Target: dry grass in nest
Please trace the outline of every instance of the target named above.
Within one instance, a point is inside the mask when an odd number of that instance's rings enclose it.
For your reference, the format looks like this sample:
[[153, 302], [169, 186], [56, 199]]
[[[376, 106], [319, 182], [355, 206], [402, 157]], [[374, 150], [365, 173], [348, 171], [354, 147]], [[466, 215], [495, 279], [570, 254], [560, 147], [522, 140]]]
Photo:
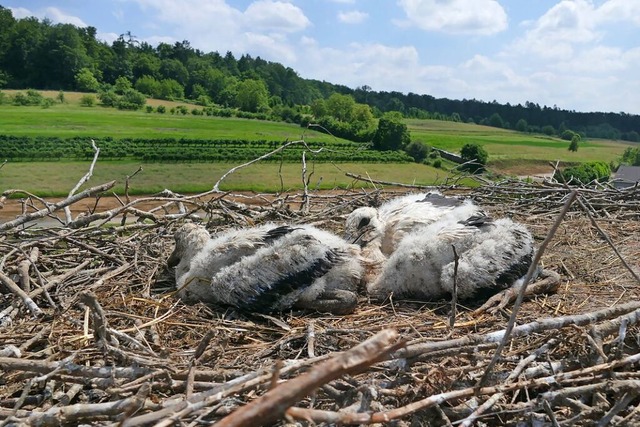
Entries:
[[[533, 296], [520, 306], [511, 338], [490, 373], [486, 372], [502, 337], [513, 306], [477, 313], [474, 307], [459, 307], [454, 328], [449, 327], [450, 302], [389, 301], [375, 305], [362, 296], [356, 313], [342, 317], [306, 312], [253, 315], [222, 307], [184, 305], [171, 294], [172, 276], [165, 263], [173, 244], [173, 232], [195, 212], [214, 230], [268, 221], [308, 222], [340, 232], [345, 215], [355, 207], [393, 197], [406, 190], [320, 193], [253, 198], [222, 194], [185, 198], [171, 194], [155, 198], [156, 206], [143, 211], [131, 204], [108, 214], [92, 211], [61, 226], [29, 227], [30, 222], [0, 224], [0, 355], [0, 417], [8, 424], [59, 425], [63, 424], [184, 425], [244, 425], [301, 423], [425, 425], [522, 424], [591, 425], [595, 423], [629, 425], [640, 422], [640, 374], [636, 371], [640, 357], [637, 322], [639, 316], [640, 202], [638, 189], [619, 191], [605, 188], [597, 190], [581, 189], [542, 257], [543, 266], [562, 274], [558, 292]], [[509, 181], [472, 190], [444, 189], [445, 193], [470, 196], [494, 215], [509, 215], [529, 226], [539, 244], [546, 237], [571, 191], [554, 183], [531, 184]], [[42, 208], [33, 200], [33, 212]]]

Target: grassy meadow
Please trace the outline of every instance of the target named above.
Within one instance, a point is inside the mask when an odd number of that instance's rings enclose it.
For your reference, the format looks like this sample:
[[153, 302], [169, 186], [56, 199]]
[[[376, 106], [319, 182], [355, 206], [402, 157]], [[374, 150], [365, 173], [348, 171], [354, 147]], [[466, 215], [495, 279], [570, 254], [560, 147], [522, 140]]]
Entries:
[[[140, 138], [171, 138], [267, 140], [289, 141], [302, 139], [329, 145], [340, 139], [293, 124], [234, 118], [149, 113], [142, 111], [121, 111], [111, 108], [79, 106], [82, 93], [64, 92], [64, 104], [57, 103], [50, 108], [0, 105], [0, 134], [23, 136], [87, 137]], [[600, 140], [583, 141], [577, 153], [568, 152], [568, 141], [539, 135], [533, 135], [479, 125], [430, 120], [406, 120], [413, 140], [457, 153], [464, 144], [472, 142], [482, 144], [489, 153], [489, 169], [499, 173], [523, 175], [552, 171], [547, 162], [556, 160], [566, 163], [600, 160], [608, 162], [617, 159], [629, 144]], [[98, 162], [90, 186], [114, 179], [119, 182], [116, 192], [121, 193], [126, 175], [132, 175], [140, 165], [144, 170], [131, 181], [131, 193], [153, 193], [167, 188], [182, 193], [207, 191], [228, 170], [238, 164], [218, 163], [156, 163], [142, 164], [130, 161], [102, 161]], [[311, 181], [313, 189], [321, 176], [320, 189], [343, 188], [355, 185], [353, 180], [344, 174], [348, 172], [386, 181], [423, 184], [442, 183], [450, 174], [444, 169], [437, 169], [427, 165], [410, 164], [312, 163], [312, 157], [308, 157], [308, 169], [316, 167]], [[13, 187], [45, 196], [65, 195], [87, 171], [89, 162], [55, 161], [51, 162], [9, 162], [0, 169], [0, 192]], [[276, 191], [302, 188], [301, 165], [297, 163], [284, 164], [260, 162], [237, 172], [225, 180], [221, 188], [235, 190]], [[169, 109], [174, 106], [187, 104], [168, 101], [148, 100], [149, 105], [164, 105]], [[40, 91], [46, 97], [57, 98], [58, 91]], [[9, 95], [15, 91], [3, 91]], [[0, 162], [3, 160], [0, 146]]]

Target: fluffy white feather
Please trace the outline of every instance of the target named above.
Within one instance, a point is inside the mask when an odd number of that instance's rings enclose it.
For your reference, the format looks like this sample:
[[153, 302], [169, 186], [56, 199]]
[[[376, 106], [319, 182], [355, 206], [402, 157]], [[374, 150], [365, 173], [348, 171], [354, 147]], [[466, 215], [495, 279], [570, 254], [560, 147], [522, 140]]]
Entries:
[[496, 291], [510, 286], [520, 277], [525, 274], [530, 264], [534, 248], [532, 236], [524, 226], [506, 218], [491, 221], [489, 218], [475, 217], [473, 221], [462, 223], [450, 218], [444, 219], [416, 231], [405, 238], [385, 263], [380, 275], [367, 285], [367, 292], [376, 299], [383, 299], [392, 294], [396, 297], [415, 297], [429, 299], [441, 298], [451, 293], [453, 289], [455, 263], [454, 246], [459, 258], [456, 278], [459, 298], [464, 299], [472, 298], [481, 290]]
[[232, 229], [219, 233], [212, 237], [204, 227], [194, 224], [186, 223], [176, 233], [175, 237], [176, 243], [175, 249], [168, 262], [170, 266], [177, 262], [175, 274], [176, 278], [177, 294], [182, 300], [189, 303], [218, 301], [216, 297], [212, 292], [210, 284], [212, 276], [221, 269], [240, 260], [244, 257], [251, 255], [260, 248], [268, 244], [272, 237], [276, 237], [280, 227], [270, 223], [256, 227], [248, 228]]

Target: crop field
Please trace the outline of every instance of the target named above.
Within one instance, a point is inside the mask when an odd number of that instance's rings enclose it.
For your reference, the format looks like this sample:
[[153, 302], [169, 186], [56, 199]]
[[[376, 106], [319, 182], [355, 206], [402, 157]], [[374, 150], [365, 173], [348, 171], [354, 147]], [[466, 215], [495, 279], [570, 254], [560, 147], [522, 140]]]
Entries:
[[[48, 108], [6, 105], [0, 105], [0, 145], [0, 161], [10, 160], [0, 171], [2, 189], [19, 188], [41, 195], [64, 195], [85, 174], [93, 154], [88, 138], [95, 138], [102, 151], [92, 183], [117, 179], [121, 190], [125, 178], [142, 165], [144, 170], [131, 183], [131, 193], [151, 193], [167, 188], [180, 192], [205, 192], [230, 168], [270, 151], [284, 142], [302, 139], [315, 149], [325, 147], [324, 154], [314, 155], [306, 150], [309, 169], [317, 161], [310, 184], [322, 189], [345, 188], [355, 184], [344, 172], [366, 175], [378, 180], [429, 185], [440, 183], [450, 174], [445, 170], [407, 162], [404, 158], [363, 149], [361, 145], [293, 124], [257, 120], [136, 111], [120, 111], [112, 108], [79, 106], [80, 93], [65, 92], [65, 104], [57, 103]], [[407, 120], [412, 139], [456, 153], [465, 143], [480, 143], [489, 152], [489, 169], [499, 173], [523, 175], [551, 171], [550, 160], [571, 163], [599, 160], [609, 162], [617, 159], [629, 145], [615, 141], [595, 140], [583, 141], [576, 153], [568, 152], [568, 142], [555, 138], [471, 124], [429, 120]], [[285, 150], [286, 154], [241, 170], [226, 179], [221, 188], [261, 191], [302, 188], [301, 166], [302, 146]], [[149, 100], [150, 105], [164, 105], [168, 108], [179, 105], [187, 105], [189, 109], [202, 107], [167, 101]], [[59, 94], [55, 91], [41, 91], [44, 96], [54, 98]]]

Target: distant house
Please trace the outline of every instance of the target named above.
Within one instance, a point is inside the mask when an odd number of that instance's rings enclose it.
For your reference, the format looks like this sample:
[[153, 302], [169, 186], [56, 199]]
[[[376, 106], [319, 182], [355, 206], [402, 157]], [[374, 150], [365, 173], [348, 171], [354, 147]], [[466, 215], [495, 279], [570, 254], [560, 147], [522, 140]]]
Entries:
[[634, 186], [640, 182], [640, 166], [627, 166], [621, 165], [615, 175], [614, 187], [619, 189]]

